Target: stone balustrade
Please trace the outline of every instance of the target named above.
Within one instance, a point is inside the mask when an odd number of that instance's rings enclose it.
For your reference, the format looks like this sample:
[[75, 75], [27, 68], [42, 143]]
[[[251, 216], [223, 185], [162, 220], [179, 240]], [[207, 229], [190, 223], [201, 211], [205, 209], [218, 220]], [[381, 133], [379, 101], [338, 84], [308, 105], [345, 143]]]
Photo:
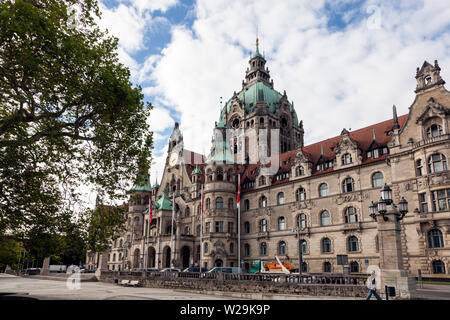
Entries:
[[331, 296], [364, 297], [368, 294], [365, 284], [368, 275], [363, 274], [359, 275], [318, 275], [310, 274], [301, 276], [293, 274], [264, 274], [210, 273], [138, 272], [131, 272], [107, 271], [102, 273], [100, 281], [115, 283], [120, 283], [122, 279], [139, 280], [142, 286], [149, 287], [209, 291], [213, 290], [231, 292], [271, 293], [290, 294], [308, 295], [315, 296]]

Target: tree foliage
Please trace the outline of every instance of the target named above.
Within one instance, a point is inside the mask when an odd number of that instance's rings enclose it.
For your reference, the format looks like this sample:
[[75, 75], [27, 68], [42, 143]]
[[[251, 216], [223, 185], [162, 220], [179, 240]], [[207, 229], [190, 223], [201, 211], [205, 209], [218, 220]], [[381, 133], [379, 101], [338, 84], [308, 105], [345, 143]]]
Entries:
[[51, 234], [72, 214], [73, 204], [79, 201], [77, 186], [87, 184], [94, 186], [99, 194], [114, 199], [124, 196], [129, 187], [128, 182], [139, 179], [138, 172], [148, 172], [153, 138], [146, 121], [152, 106], [144, 104], [142, 89], [131, 84], [129, 70], [119, 62], [117, 54], [118, 40], [101, 31], [95, 23], [95, 18], [100, 16], [96, 0], [5, 0], [0, 2], [0, 234], [8, 230], [14, 230], [32, 234]]
[[127, 206], [116, 207], [99, 205], [95, 209], [87, 211], [86, 219], [87, 231], [87, 250], [94, 252], [103, 252], [108, 249], [110, 242], [116, 240], [126, 229], [125, 224], [126, 220]]

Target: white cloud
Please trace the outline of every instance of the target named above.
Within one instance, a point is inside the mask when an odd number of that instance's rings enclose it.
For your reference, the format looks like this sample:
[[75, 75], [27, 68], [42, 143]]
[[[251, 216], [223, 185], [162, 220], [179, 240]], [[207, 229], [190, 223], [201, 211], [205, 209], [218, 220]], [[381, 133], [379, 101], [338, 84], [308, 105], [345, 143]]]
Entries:
[[[281, 92], [286, 89], [289, 99], [294, 101], [298, 117], [304, 121], [306, 144], [338, 135], [344, 127], [355, 129], [388, 119], [392, 116], [392, 105], [396, 103], [399, 114], [405, 114], [414, 99], [415, 79], [415, 69], [426, 60], [432, 63], [437, 58], [440, 62], [444, 79], [450, 80], [450, 59], [447, 54], [450, 46], [450, 37], [447, 33], [437, 34], [448, 27], [449, 6], [447, 1], [402, 1], [392, 4], [387, 1], [367, 1], [366, 5], [352, 11], [351, 16], [358, 14], [363, 17], [339, 32], [327, 30], [327, 21], [323, 7], [327, 1], [291, 1], [275, 2], [267, 0], [253, 1], [216, 1], [198, 0], [196, 6], [196, 18], [192, 30], [175, 25], [172, 30], [172, 40], [162, 51], [160, 55], [149, 57], [140, 78], [152, 79], [155, 86], [147, 92], [155, 94], [168, 106], [175, 108], [180, 113], [180, 122], [186, 148], [205, 154], [209, 152], [213, 126], [219, 117], [219, 96], [225, 102], [236, 92], [240, 91], [248, 59], [248, 49], [253, 51], [257, 24], [259, 28], [260, 50], [265, 52], [276, 89]], [[376, 4], [380, 10], [380, 29], [368, 29], [367, 19], [371, 16], [366, 10], [368, 4]], [[344, 19], [353, 21], [348, 14]]]
[[174, 123], [174, 121], [170, 115], [168, 111], [160, 107], [154, 107], [149, 118], [149, 123], [151, 132], [152, 131], [161, 132], [168, 128], [173, 127]]

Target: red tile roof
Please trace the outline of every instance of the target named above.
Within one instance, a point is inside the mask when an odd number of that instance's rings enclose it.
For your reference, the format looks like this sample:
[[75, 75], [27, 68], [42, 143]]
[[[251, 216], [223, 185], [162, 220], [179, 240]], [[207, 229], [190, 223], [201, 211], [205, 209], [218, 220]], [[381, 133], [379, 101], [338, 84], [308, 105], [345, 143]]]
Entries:
[[[366, 157], [366, 153], [372, 145], [375, 133], [375, 143], [379, 146], [386, 146], [391, 139], [387, 132], [391, 132], [394, 124], [393, 118], [364, 128], [349, 132], [349, 137], [358, 147], [361, 150], [363, 158], [362, 164], [378, 161], [385, 159], [388, 155], [383, 155], [376, 159]], [[335, 148], [341, 141], [341, 135], [334, 137], [303, 147], [302, 150], [305, 155], [313, 164], [317, 164], [322, 154], [322, 147], [324, 160], [332, 160], [336, 157]], [[279, 158], [273, 157], [268, 159], [267, 165], [270, 166], [272, 161], [279, 161], [278, 165], [279, 169], [275, 175], [291, 171], [291, 167], [297, 150], [292, 150], [279, 155]], [[256, 164], [240, 165], [237, 166], [236, 174], [241, 174], [241, 187], [246, 180], [255, 181], [260, 163]], [[205, 156], [201, 155], [185, 150], [185, 159], [195, 159], [197, 161], [201, 160], [204, 164]], [[398, 121], [401, 129], [405, 125], [408, 114], [398, 117]], [[313, 169], [313, 175], [321, 174], [334, 171], [333, 167], [322, 171], [316, 171], [314, 165]], [[204, 166], [199, 164], [197, 166], [202, 172], [202, 184], [205, 181]], [[186, 164], [189, 176], [191, 176], [194, 165]], [[279, 181], [273, 178], [273, 184], [279, 184], [284, 183], [287, 179]], [[250, 188], [242, 191], [249, 191], [254, 188]]]

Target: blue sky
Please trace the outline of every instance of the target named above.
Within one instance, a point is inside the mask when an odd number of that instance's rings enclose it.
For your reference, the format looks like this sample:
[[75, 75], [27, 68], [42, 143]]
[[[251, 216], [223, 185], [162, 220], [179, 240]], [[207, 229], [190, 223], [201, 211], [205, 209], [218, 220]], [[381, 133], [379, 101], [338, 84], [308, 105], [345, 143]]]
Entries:
[[414, 99], [415, 69], [426, 60], [433, 63], [435, 59], [439, 60], [444, 80], [450, 78], [450, 41], [449, 30], [450, 2], [446, 0], [399, 0], [393, 4], [389, 1], [355, 0], [278, 1], [262, 0], [100, 0], [102, 15], [100, 26], [119, 38], [119, 59], [132, 70], [132, 82], [142, 87], [146, 98], [155, 108], [149, 122], [155, 134], [154, 166], [151, 174], [160, 180], [166, 156], [166, 145], [175, 121], [179, 122], [187, 149], [208, 155], [213, 127], [219, 116], [221, 95], [224, 102], [240, 90], [250, 52], [255, 50], [255, 41], [257, 30], [260, 41], [260, 51], [264, 51], [276, 90], [287, 93], [305, 127], [305, 145], [338, 135], [343, 127], [356, 129], [391, 118], [393, 103], [397, 106], [399, 114], [405, 114]]

